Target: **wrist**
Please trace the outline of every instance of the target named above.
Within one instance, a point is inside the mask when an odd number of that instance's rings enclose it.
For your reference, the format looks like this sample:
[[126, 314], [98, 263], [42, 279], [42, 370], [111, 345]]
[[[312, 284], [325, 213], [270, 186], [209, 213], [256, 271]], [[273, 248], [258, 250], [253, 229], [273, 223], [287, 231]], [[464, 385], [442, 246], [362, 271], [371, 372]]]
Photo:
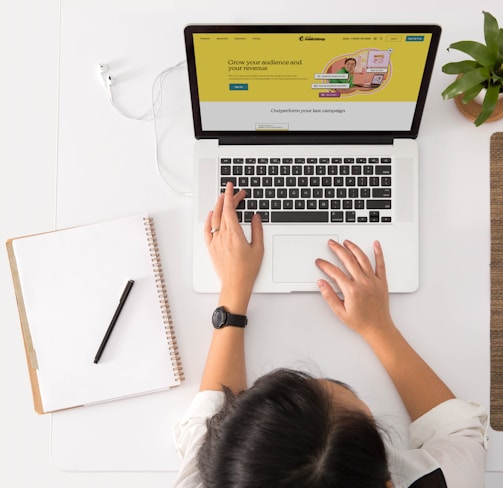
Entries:
[[223, 306], [229, 312], [233, 314], [246, 315], [251, 294], [252, 293], [238, 291], [234, 290], [228, 290], [222, 289], [219, 298], [218, 306]]
[[360, 333], [363, 339], [374, 349], [379, 347], [383, 344], [389, 344], [396, 338], [396, 334], [401, 335], [399, 331], [396, 327], [392, 320], [377, 324], [374, 324], [370, 327]]

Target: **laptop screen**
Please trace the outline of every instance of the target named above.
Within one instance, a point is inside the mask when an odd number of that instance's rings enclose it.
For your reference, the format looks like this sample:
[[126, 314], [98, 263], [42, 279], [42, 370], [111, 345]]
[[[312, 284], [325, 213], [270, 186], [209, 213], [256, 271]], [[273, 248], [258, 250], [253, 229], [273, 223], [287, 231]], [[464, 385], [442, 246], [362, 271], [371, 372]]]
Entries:
[[189, 25], [185, 30], [190, 85], [196, 137], [215, 137], [234, 134], [295, 136], [301, 134], [391, 134], [404, 137], [415, 137], [418, 131], [441, 29], [434, 25], [329, 26], [313, 25], [302, 26], [282, 25], [277, 26], [229, 25]]

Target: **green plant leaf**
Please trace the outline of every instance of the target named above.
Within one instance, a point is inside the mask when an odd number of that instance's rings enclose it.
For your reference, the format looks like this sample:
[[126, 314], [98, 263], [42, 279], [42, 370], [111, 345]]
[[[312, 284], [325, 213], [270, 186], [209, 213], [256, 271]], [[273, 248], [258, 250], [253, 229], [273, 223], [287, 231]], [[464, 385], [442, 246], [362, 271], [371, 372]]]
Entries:
[[499, 91], [500, 85], [490, 84], [483, 102], [482, 109], [479, 115], [474, 123], [477, 127], [484, 123], [494, 111], [495, 108], [498, 101]]
[[500, 57], [503, 57], [503, 28], [500, 28], [498, 38], [498, 52]]
[[498, 56], [493, 52], [489, 48], [483, 44], [475, 41], [459, 41], [450, 45], [448, 49], [455, 49], [465, 53], [471, 56], [471, 57], [482, 65], [488, 67], [492, 67], [497, 64]]
[[466, 104], [472, 101], [480, 92], [484, 87], [483, 84], [479, 84], [470, 89], [465, 91], [462, 98], [462, 103]]
[[442, 72], [449, 74], [456, 74], [465, 73], [481, 66], [478, 62], [471, 60], [464, 60], [466, 61], [454, 62], [445, 64], [442, 68]]
[[498, 23], [496, 19], [493, 15], [488, 12], [484, 12], [484, 35], [486, 44], [489, 50], [498, 56], [499, 48], [498, 44], [499, 32], [499, 28]]
[[447, 99], [452, 98], [472, 88], [477, 85], [482, 83], [488, 80], [490, 75], [490, 69], [482, 67], [473, 70], [463, 75], [447, 87], [442, 93], [442, 98]]

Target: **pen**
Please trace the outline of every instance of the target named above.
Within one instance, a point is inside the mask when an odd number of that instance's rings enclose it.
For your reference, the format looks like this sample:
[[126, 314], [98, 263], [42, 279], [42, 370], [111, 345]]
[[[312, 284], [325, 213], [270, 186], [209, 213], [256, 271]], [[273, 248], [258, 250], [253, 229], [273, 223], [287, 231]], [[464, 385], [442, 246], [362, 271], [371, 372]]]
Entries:
[[109, 326], [101, 343], [94, 359], [94, 363], [97, 364], [100, 359], [108, 341], [116, 323], [131, 289], [134, 284], [134, 280], [129, 280], [123, 292], [116, 310], [113, 316]]

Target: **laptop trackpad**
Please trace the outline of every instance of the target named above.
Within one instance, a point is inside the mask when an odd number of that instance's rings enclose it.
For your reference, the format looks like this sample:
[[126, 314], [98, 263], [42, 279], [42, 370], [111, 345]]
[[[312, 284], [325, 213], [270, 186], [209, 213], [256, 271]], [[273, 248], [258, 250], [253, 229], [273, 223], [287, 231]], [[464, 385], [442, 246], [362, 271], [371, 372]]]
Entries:
[[328, 239], [339, 241], [338, 235], [314, 235], [310, 236], [302, 235], [277, 235], [273, 237], [273, 281], [283, 283], [314, 283], [320, 278], [328, 278], [315, 264], [316, 258], [321, 258], [329, 261], [337, 265], [339, 264], [338, 260], [335, 255], [328, 247]]

